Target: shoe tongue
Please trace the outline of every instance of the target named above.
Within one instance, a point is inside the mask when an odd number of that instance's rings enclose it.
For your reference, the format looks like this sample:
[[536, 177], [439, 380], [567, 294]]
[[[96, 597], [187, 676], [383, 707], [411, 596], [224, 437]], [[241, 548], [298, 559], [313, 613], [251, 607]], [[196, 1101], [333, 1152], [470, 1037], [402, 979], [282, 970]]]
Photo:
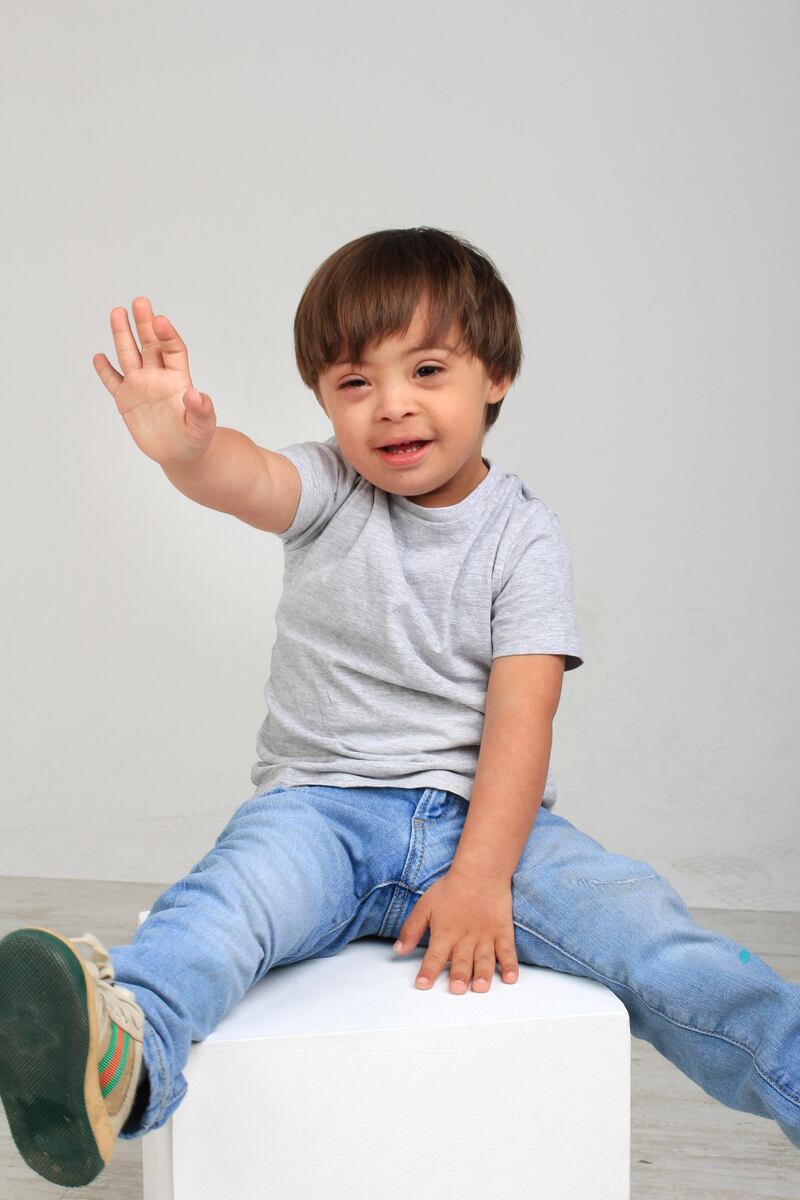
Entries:
[[114, 971], [113, 966], [110, 962], [104, 963], [97, 963], [96, 961], [86, 960], [86, 966], [88, 970], [95, 978], [104, 982], [110, 983], [114, 981]]
[[95, 935], [91, 933], [86, 933], [79, 938], [72, 938], [68, 939], [73, 947], [87, 963], [90, 969], [102, 979], [114, 979], [114, 968], [107, 950]]
[[[127, 1001], [137, 1009], [141, 1009], [133, 992], [123, 986], [105, 979], [96, 980], [95, 996], [100, 1030], [105, 1030], [107, 1021], [112, 1020], [122, 1028], [132, 1034], [137, 1028], [142, 1018], [137, 1019], [131, 1009], [123, 1001]], [[94, 964], [89, 964], [90, 972]]]

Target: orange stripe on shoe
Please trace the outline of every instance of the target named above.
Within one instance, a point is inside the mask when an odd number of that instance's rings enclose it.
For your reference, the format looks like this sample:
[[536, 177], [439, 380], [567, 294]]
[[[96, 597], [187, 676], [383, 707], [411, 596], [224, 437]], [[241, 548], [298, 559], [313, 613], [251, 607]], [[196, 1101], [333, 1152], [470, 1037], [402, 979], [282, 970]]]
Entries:
[[121, 1030], [112, 1022], [112, 1040], [106, 1055], [100, 1065], [100, 1072], [99, 1079], [101, 1090], [105, 1095], [105, 1090], [112, 1080], [121, 1075], [119, 1068], [122, 1060], [127, 1057], [129, 1041], [129, 1036], [125, 1031]]

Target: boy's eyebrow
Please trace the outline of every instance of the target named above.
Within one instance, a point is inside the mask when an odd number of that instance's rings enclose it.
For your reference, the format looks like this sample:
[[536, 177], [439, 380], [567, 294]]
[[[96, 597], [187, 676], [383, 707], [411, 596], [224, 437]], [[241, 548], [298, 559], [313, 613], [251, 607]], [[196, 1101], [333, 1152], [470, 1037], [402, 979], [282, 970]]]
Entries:
[[[447, 343], [443, 343], [439, 346], [432, 346], [424, 344], [416, 345], [409, 348], [406, 352], [405, 356], [407, 357], [414, 353], [424, 350], [443, 350], [447, 352], [456, 353], [456, 347]], [[350, 359], [344, 358], [332, 364], [334, 366], [346, 365], [350, 363]], [[368, 360], [364, 360], [363, 365], [368, 365]]]

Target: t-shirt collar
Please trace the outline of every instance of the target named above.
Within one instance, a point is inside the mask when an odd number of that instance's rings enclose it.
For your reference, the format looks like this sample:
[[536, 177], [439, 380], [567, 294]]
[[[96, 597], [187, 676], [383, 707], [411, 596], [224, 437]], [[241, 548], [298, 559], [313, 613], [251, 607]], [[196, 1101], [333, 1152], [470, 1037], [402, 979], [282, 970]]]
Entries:
[[444, 522], [458, 520], [467, 515], [471, 515], [478, 505], [483, 504], [499, 483], [501, 474], [494, 461], [483, 455], [483, 460], [489, 467], [488, 472], [473, 490], [461, 501], [452, 505], [436, 507], [428, 507], [416, 503], [408, 497], [387, 492], [390, 507], [396, 507], [422, 520]]

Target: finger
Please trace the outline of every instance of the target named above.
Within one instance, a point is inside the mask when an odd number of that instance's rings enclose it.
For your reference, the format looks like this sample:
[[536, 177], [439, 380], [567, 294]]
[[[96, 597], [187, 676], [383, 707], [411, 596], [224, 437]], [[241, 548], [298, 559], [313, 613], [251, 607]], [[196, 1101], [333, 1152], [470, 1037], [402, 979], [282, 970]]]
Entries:
[[112, 310], [110, 319], [112, 334], [119, 364], [124, 376], [134, 370], [141, 369], [142, 361], [139, 348], [132, 334], [126, 309], [122, 307], [116, 307]]
[[429, 945], [416, 980], [416, 986], [427, 988], [431, 987], [448, 961], [450, 947], [440, 939], [436, 945]]
[[[192, 415], [204, 420], [210, 420], [212, 409], [212, 402], [210, 396], [204, 393], [199, 392], [196, 388], [191, 387], [186, 390], [183, 397], [185, 406], [190, 409]], [[188, 399], [189, 405], [185, 404]]]
[[206, 394], [198, 392], [196, 388], [189, 388], [184, 393], [182, 398], [188, 421], [192, 421], [206, 433], [209, 424], [213, 422], [211, 400]]
[[154, 316], [149, 299], [144, 296], [138, 296], [132, 302], [131, 307], [142, 349], [142, 360], [144, 366], [159, 367], [163, 368], [165, 364], [162, 354], [160, 339], [154, 328]]
[[112, 396], [115, 397], [116, 392], [125, 377], [114, 369], [104, 353], [99, 353], [93, 357], [92, 361], [96, 371], [104, 385]]
[[474, 974], [472, 986], [473, 991], [485, 992], [489, 990], [494, 975], [496, 959], [494, 941], [488, 940], [477, 944], [475, 952], [474, 965]]
[[450, 990], [458, 994], [462, 994], [468, 991], [473, 972], [475, 946], [474, 942], [464, 942], [459, 944], [453, 949], [450, 974]]
[[190, 377], [189, 371], [188, 350], [186, 345], [169, 320], [163, 314], [153, 317], [153, 328], [158, 337], [160, 353], [163, 359], [164, 366], [169, 370], [179, 372], [186, 377]]
[[429, 920], [429, 909], [420, 900], [402, 926], [397, 940], [393, 945], [393, 949], [398, 952], [407, 952], [414, 948], [427, 929]]
[[496, 943], [495, 950], [497, 959], [501, 967], [501, 975], [504, 982], [513, 983], [517, 981], [519, 973], [518, 960], [514, 942], [509, 938], [499, 938]]

